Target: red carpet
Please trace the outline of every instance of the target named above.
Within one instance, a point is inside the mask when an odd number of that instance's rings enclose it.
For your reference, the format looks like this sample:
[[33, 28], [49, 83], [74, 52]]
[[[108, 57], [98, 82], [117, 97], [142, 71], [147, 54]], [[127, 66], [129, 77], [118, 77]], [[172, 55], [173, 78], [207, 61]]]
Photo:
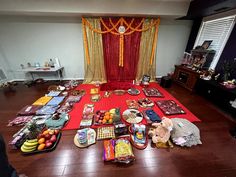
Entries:
[[[134, 86], [142, 92], [137, 96], [132, 96], [127, 93], [121, 96], [118, 96], [113, 94], [109, 97], [107, 98], [103, 98], [98, 102], [93, 103], [95, 106], [95, 112], [98, 110], [108, 110], [112, 108], [120, 107], [122, 115], [123, 111], [127, 109], [126, 100], [129, 99], [133, 99], [137, 100], [141, 98], [145, 98], [146, 97], [143, 92], [141, 86]], [[90, 84], [82, 84], [77, 87], [77, 90], [83, 89], [86, 90], [86, 94], [82, 97], [81, 101], [75, 105], [73, 109], [70, 113], [70, 119], [68, 123], [64, 128], [63, 130], [78, 129], [82, 118], [82, 113], [84, 105], [84, 104], [91, 103], [90, 98], [90, 89], [95, 87], [94, 85]], [[157, 84], [156, 83], [152, 83], [151, 82], [150, 87], [154, 87], [158, 89], [165, 97], [163, 98], [149, 98], [153, 101], [162, 100], [172, 99], [173, 100], [182, 107], [182, 108], [186, 113], [186, 114], [167, 116], [165, 117], [174, 118], [178, 117], [180, 118], [184, 118], [192, 122], [201, 121], [194, 115], [177, 100], [164, 89]], [[161, 117], [165, 116], [164, 115], [159, 108], [158, 108], [156, 104], [153, 108], [156, 113]], [[106, 91], [100, 91], [100, 95], [103, 96], [105, 92]], [[140, 108], [141, 112], [144, 109]], [[144, 119], [143, 123], [146, 123]]]
[[114, 82], [105, 83], [101, 84], [100, 89], [101, 91], [105, 91], [120, 90], [127, 90], [132, 87], [133, 87], [132, 83], [130, 82], [124, 82], [112, 81]]

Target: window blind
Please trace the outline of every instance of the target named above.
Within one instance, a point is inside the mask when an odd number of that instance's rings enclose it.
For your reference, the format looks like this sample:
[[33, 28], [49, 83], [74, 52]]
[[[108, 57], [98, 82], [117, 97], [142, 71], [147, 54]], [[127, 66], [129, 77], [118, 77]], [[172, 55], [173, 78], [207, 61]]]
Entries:
[[234, 16], [230, 16], [222, 18], [207, 21], [203, 21], [196, 40], [195, 43], [194, 47], [202, 45], [204, 41], [211, 41], [212, 39], [212, 42], [208, 49], [212, 50], [211, 49], [216, 51], [213, 61], [211, 65], [211, 68], [214, 69], [217, 63], [225, 45], [231, 32], [235, 22], [235, 14]]

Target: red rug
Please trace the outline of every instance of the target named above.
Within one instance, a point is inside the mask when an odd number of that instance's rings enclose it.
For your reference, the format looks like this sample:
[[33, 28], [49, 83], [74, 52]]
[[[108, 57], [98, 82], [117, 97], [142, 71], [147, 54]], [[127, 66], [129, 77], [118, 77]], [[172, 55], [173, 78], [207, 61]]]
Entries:
[[110, 82], [101, 84], [100, 89], [100, 91], [105, 91], [120, 90], [127, 90], [131, 88], [132, 86], [133, 88], [133, 84], [130, 82], [124, 82], [112, 81], [114, 82]]
[[[141, 92], [140, 94], [136, 96], [132, 96], [127, 93], [121, 96], [116, 95], [112, 94], [111, 96], [107, 98], [103, 98], [99, 101], [95, 103], [94, 102], [95, 108], [94, 113], [98, 110], [108, 110], [110, 109], [119, 107], [121, 109], [121, 113], [122, 115], [123, 111], [127, 109], [126, 100], [128, 99], [132, 99], [137, 100], [141, 98], [145, 98], [146, 97], [143, 92], [141, 86], [133, 86], [136, 88], [140, 90]], [[86, 94], [84, 95], [79, 103], [75, 104], [73, 109], [70, 113], [70, 119], [68, 123], [64, 128], [63, 130], [65, 130], [78, 129], [82, 118], [82, 113], [84, 105], [84, 104], [91, 103], [90, 98], [90, 90], [91, 88], [95, 88], [95, 86], [91, 84], [81, 84], [75, 89], [80, 90], [82, 89], [86, 90]], [[178, 117], [180, 118], [184, 118], [192, 122], [201, 121], [194, 115], [177, 100], [164, 89], [161, 87], [156, 83], [151, 83], [149, 87], [153, 87], [158, 89], [164, 96], [164, 98], [149, 98], [154, 102], [158, 100], [166, 100], [170, 99], [173, 100], [182, 107], [182, 108], [186, 113], [186, 114], [167, 116], [166, 117], [170, 118], [174, 118]], [[153, 108], [154, 111], [161, 117], [165, 116], [164, 115], [160, 109], [158, 108], [156, 104]], [[100, 95], [103, 96], [105, 92], [106, 91], [100, 91]], [[144, 119], [143, 123], [145, 124], [146, 120]], [[140, 108], [140, 112], [144, 109]]]

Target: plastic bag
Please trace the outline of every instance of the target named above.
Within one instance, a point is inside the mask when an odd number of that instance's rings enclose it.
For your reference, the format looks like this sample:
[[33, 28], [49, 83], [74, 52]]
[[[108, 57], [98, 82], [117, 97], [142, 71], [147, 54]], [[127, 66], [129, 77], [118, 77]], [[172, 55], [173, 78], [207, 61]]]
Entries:
[[133, 152], [130, 142], [128, 138], [120, 138], [115, 141], [115, 162], [125, 163], [127, 164], [133, 161], [134, 161], [135, 158]]
[[104, 140], [104, 147], [103, 160], [106, 161], [113, 161], [115, 158], [114, 144], [115, 140]]

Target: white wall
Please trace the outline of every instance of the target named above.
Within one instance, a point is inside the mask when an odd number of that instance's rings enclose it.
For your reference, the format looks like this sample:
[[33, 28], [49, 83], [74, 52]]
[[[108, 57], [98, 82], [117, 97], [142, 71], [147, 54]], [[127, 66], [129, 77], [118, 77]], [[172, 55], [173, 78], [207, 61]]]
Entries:
[[38, 1], [34, 0], [0, 0], [0, 14], [31, 15], [50, 15], [54, 14], [58, 15], [81, 15], [105, 16], [109, 16], [113, 15], [117, 16], [117, 14], [125, 16], [133, 16], [137, 14], [146, 16], [147, 15], [158, 16], [162, 15], [172, 16], [176, 16], [180, 17], [186, 15], [191, 0], [128, 0], [62, 0], [58, 1], [54, 0], [42, 0]]
[[[48, 59], [58, 57], [60, 61], [61, 65], [65, 67], [64, 74], [64, 78], [67, 79], [75, 78], [80, 79], [84, 77], [84, 63], [83, 46], [81, 22], [74, 17], [20, 17], [0, 18], [0, 60], [7, 64], [6, 60], [9, 64], [7, 75], [11, 79], [27, 79], [31, 78], [16, 70], [20, 69], [20, 64], [26, 65], [28, 61], [32, 63], [39, 62], [43, 65]], [[174, 64], [179, 63], [179, 60], [183, 53], [188, 39], [191, 27], [191, 22], [162, 19], [160, 25], [157, 49], [157, 76], [162, 76], [173, 70]], [[46, 79], [51, 79], [55, 77], [49, 77]]]
[[[0, 54], [2, 54], [4, 54], [5, 58], [9, 63], [10, 67], [8, 71], [12, 71], [13, 72], [8, 72], [8, 76], [12, 79], [25, 79], [25, 75], [21, 72], [15, 72], [20, 69], [20, 64], [24, 64], [26, 66], [27, 62], [33, 63], [38, 62], [42, 65], [51, 58], [59, 58], [61, 65], [65, 67], [64, 72], [64, 78], [83, 78], [84, 74], [84, 64], [82, 32], [81, 24], [79, 20], [73, 19], [64, 19], [60, 20], [57, 18], [29, 18], [23, 19], [9, 19], [9, 21], [5, 19], [0, 23]], [[2, 55], [0, 55], [1, 59]], [[29, 76], [26, 78], [30, 78]]]
[[180, 64], [183, 54], [184, 51], [188, 40], [192, 25], [192, 21], [177, 21], [166, 19], [162, 19], [161, 22], [159, 30], [157, 49], [156, 58], [156, 64], [157, 76], [161, 76], [165, 75], [170, 72], [174, 72], [174, 65], [176, 64]]

